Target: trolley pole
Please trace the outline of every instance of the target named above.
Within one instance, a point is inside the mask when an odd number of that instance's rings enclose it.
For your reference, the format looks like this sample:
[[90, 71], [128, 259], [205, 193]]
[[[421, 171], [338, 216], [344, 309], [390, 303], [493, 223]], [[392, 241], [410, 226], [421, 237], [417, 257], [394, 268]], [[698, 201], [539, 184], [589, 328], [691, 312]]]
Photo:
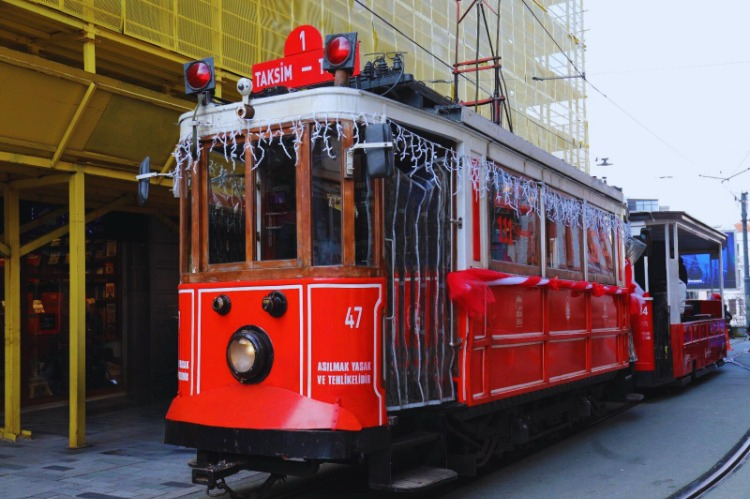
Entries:
[[747, 219], [747, 192], [741, 192], [741, 208], [742, 224], [743, 246], [744, 286], [744, 299], [745, 305], [744, 309], [745, 313], [745, 322], [746, 332], [748, 330], [750, 315], [750, 270], [748, 262], [748, 242]]

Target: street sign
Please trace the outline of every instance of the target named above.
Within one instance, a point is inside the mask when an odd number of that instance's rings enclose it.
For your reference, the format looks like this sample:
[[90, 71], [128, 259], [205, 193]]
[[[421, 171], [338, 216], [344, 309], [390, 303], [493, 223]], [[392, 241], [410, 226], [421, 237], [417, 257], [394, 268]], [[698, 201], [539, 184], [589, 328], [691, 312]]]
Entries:
[[[303, 25], [296, 28], [289, 34], [285, 43], [283, 58], [256, 64], [252, 66], [253, 85], [253, 93], [275, 86], [284, 86], [290, 88], [296, 88], [334, 81], [333, 75], [322, 69], [322, 65], [324, 54], [323, 40], [321, 34], [313, 25]], [[354, 75], [359, 74], [359, 44], [357, 44], [355, 56], [356, 60], [355, 65]]]

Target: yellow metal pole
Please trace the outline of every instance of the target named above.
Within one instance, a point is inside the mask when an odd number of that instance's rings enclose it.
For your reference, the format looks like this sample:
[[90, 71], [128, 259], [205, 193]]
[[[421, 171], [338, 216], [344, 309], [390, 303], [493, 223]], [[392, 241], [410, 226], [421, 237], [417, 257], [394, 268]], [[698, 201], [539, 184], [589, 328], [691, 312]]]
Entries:
[[96, 73], [96, 67], [95, 44], [96, 27], [92, 24], [87, 24], [84, 29], [83, 52], [83, 60], [84, 70], [91, 73]]
[[211, 27], [211, 42], [213, 50], [217, 57], [216, 63], [217, 67], [215, 74], [215, 86], [214, 95], [221, 100], [222, 96], [222, 90], [224, 79], [224, 47], [222, 42], [223, 38], [222, 20], [223, 6], [223, 2], [220, 0], [214, 3], [214, 10], [211, 17], [213, 21]]
[[82, 117], [96, 89], [96, 85], [94, 82], [90, 82], [88, 87], [66, 129], [58, 145], [51, 161], [52, 168], [54, 168], [65, 150], [71, 137]]
[[10, 254], [5, 260], [4, 274], [5, 284], [5, 417], [5, 425], [1, 434], [4, 439], [15, 441], [19, 436], [30, 436], [30, 432], [21, 432], [21, 320], [20, 246], [19, 198], [18, 191], [4, 187], [4, 206], [5, 242], [9, 249]]
[[70, 254], [69, 315], [70, 370], [69, 375], [70, 410], [69, 429], [69, 448], [79, 448], [85, 446], [85, 397], [86, 393], [85, 374], [86, 357], [85, 352], [86, 337], [85, 318], [85, 196], [84, 180], [85, 175], [81, 170], [71, 176], [69, 187], [69, 214], [70, 224], [69, 250]]

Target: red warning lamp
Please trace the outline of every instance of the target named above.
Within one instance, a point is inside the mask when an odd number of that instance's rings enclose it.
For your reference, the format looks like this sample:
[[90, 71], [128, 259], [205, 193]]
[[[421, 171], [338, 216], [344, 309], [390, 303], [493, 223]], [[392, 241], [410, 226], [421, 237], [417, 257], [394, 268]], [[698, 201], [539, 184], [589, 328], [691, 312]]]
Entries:
[[357, 33], [343, 33], [341, 34], [327, 35], [325, 41], [323, 69], [332, 73], [338, 70], [344, 70], [350, 73], [354, 72], [357, 37]]
[[203, 92], [213, 91], [215, 87], [215, 77], [214, 62], [212, 57], [190, 62], [184, 64], [184, 69], [185, 91], [186, 95], [192, 95]]
[[349, 39], [343, 36], [339, 36], [334, 38], [326, 48], [326, 58], [331, 65], [338, 66], [344, 63], [351, 53], [352, 49]]

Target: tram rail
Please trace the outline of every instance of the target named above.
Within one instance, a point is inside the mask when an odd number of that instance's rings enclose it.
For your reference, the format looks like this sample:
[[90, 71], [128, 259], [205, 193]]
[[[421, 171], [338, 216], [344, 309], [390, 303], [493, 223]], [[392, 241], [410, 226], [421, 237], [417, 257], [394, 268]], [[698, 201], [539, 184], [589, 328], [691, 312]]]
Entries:
[[696, 499], [702, 497], [707, 493], [714, 489], [723, 481], [744, 464], [750, 452], [750, 429], [735, 446], [732, 450], [723, 457], [711, 470], [676, 493], [669, 497], [669, 499]]

